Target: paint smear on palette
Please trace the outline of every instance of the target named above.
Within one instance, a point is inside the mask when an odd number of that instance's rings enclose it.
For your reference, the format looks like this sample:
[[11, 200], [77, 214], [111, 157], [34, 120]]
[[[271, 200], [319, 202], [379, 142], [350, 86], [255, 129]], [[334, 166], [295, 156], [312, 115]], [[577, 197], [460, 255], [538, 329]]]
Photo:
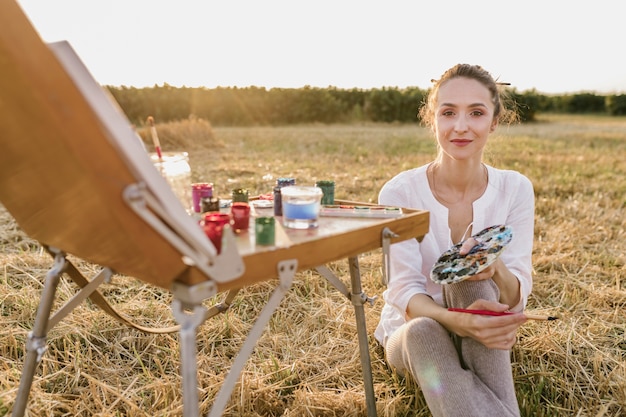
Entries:
[[487, 228], [472, 236], [475, 239], [479, 242], [468, 254], [462, 256], [458, 253], [463, 243], [456, 244], [441, 255], [433, 267], [430, 276], [433, 282], [441, 284], [451, 284], [460, 282], [482, 271], [494, 262], [500, 255], [512, 239], [513, 234], [510, 227], [503, 225], [495, 225]]

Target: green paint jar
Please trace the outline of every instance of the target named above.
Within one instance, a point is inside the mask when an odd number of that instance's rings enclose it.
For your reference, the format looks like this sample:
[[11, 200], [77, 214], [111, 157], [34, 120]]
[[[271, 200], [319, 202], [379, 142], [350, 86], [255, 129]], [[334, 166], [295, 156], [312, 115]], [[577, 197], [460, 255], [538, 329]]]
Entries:
[[334, 203], [335, 182], [331, 180], [318, 180], [315, 185], [322, 189], [323, 194], [321, 202], [322, 205], [333, 205]]
[[275, 221], [274, 217], [257, 217], [255, 220], [255, 237], [257, 245], [266, 246], [271, 246], [275, 244]]
[[238, 189], [233, 189], [231, 194], [232, 198], [232, 202], [243, 202], [248, 203], [249, 201], [249, 193], [247, 189], [240, 188]]

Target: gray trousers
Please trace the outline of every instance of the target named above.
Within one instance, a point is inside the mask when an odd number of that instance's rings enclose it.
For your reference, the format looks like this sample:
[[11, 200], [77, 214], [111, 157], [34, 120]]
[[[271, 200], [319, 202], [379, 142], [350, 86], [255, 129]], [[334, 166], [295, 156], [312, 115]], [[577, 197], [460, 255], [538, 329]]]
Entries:
[[[434, 417], [443, 416], [481, 417], [490, 416], [520, 416], [514, 387], [510, 357], [510, 351], [490, 349], [470, 338], [462, 338], [452, 334], [435, 320], [423, 317], [410, 320], [394, 332], [387, 342], [385, 352], [388, 363], [402, 376], [411, 375], [420, 387], [430, 410]], [[446, 307], [467, 308], [474, 300], [481, 299], [497, 301], [499, 297], [499, 289], [491, 279], [482, 281], [467, 281], [442, 286]]]

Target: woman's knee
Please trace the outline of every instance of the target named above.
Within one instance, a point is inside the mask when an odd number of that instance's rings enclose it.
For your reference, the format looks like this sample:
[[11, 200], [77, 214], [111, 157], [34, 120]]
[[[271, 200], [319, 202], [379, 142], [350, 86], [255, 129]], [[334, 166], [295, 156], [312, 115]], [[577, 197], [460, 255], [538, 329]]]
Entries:
[[387, 342], [385, 350], [386, 359], [390, 366], [401, 376], [406, 376], [406, 370], [412, 368], [411, 357], [417, 353], [430, 350], [431, 343], [438, 338], [438, 335], [449, 338], [447, 331], [434, 319], [423, 317], [410, 320], [400, 327], [390, 338]]
[[448, 331], [438, 322], [432, 318], [424, 317], [420, 317], [408, 321], [405, 325], [404, 333], [405, 343], [411, 346], [422, 345], [425, 341], [430, 345], [435, 340], [439, 338], [450, 338]]
[[410, 320], [402, 326], [392, 335], [387, 344], [386, 351], [387, 362], [399, 375], [404, 376], [408, 373], [412, 374], [417, 382], [419, 378], [419, 368], [425, 364], [438, 362], [442, 357], [446, 359], [456, 357], [456, 352], [449, 332], [439, 323], [434, 319], [423, 317]]
[[465, 308], [473, 302], [479, 299], [494, 301], [498, 301], [500, 297], [500, 292], [498, 286], [493, 280], [489, 279], [490, 280], [472, 281], [464, 281], [451, 285], [443, 286], [443, 294], [446, 306], [450, 307]]

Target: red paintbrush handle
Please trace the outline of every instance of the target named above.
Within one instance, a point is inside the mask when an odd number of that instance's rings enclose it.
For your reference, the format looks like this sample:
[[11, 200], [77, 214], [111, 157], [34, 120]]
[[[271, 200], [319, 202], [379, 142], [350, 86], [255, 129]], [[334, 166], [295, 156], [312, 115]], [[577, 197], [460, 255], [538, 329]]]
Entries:
[[[449, 308], [448, 307], [448, 311], [465, 313], [482, 315], [495, 316], [504, 316], [513, 314], [517, 314], [513, 312], [498, 312], [487, 310], [471, 309]], [[559, 319], [555, 316], [549, 316], [539, 315], [524, 313], [527, 319], [532, 320], [546, 320], [550, 321]]]
[[448, 308], [448, 311], [467, 313], [474, 314], [482, 315], [497, 316], [502, 316], [506, 315], [515, 314], [516, 313], [508, 312], [497, 312], [488, 310], [468, 309], [452, 308]]

